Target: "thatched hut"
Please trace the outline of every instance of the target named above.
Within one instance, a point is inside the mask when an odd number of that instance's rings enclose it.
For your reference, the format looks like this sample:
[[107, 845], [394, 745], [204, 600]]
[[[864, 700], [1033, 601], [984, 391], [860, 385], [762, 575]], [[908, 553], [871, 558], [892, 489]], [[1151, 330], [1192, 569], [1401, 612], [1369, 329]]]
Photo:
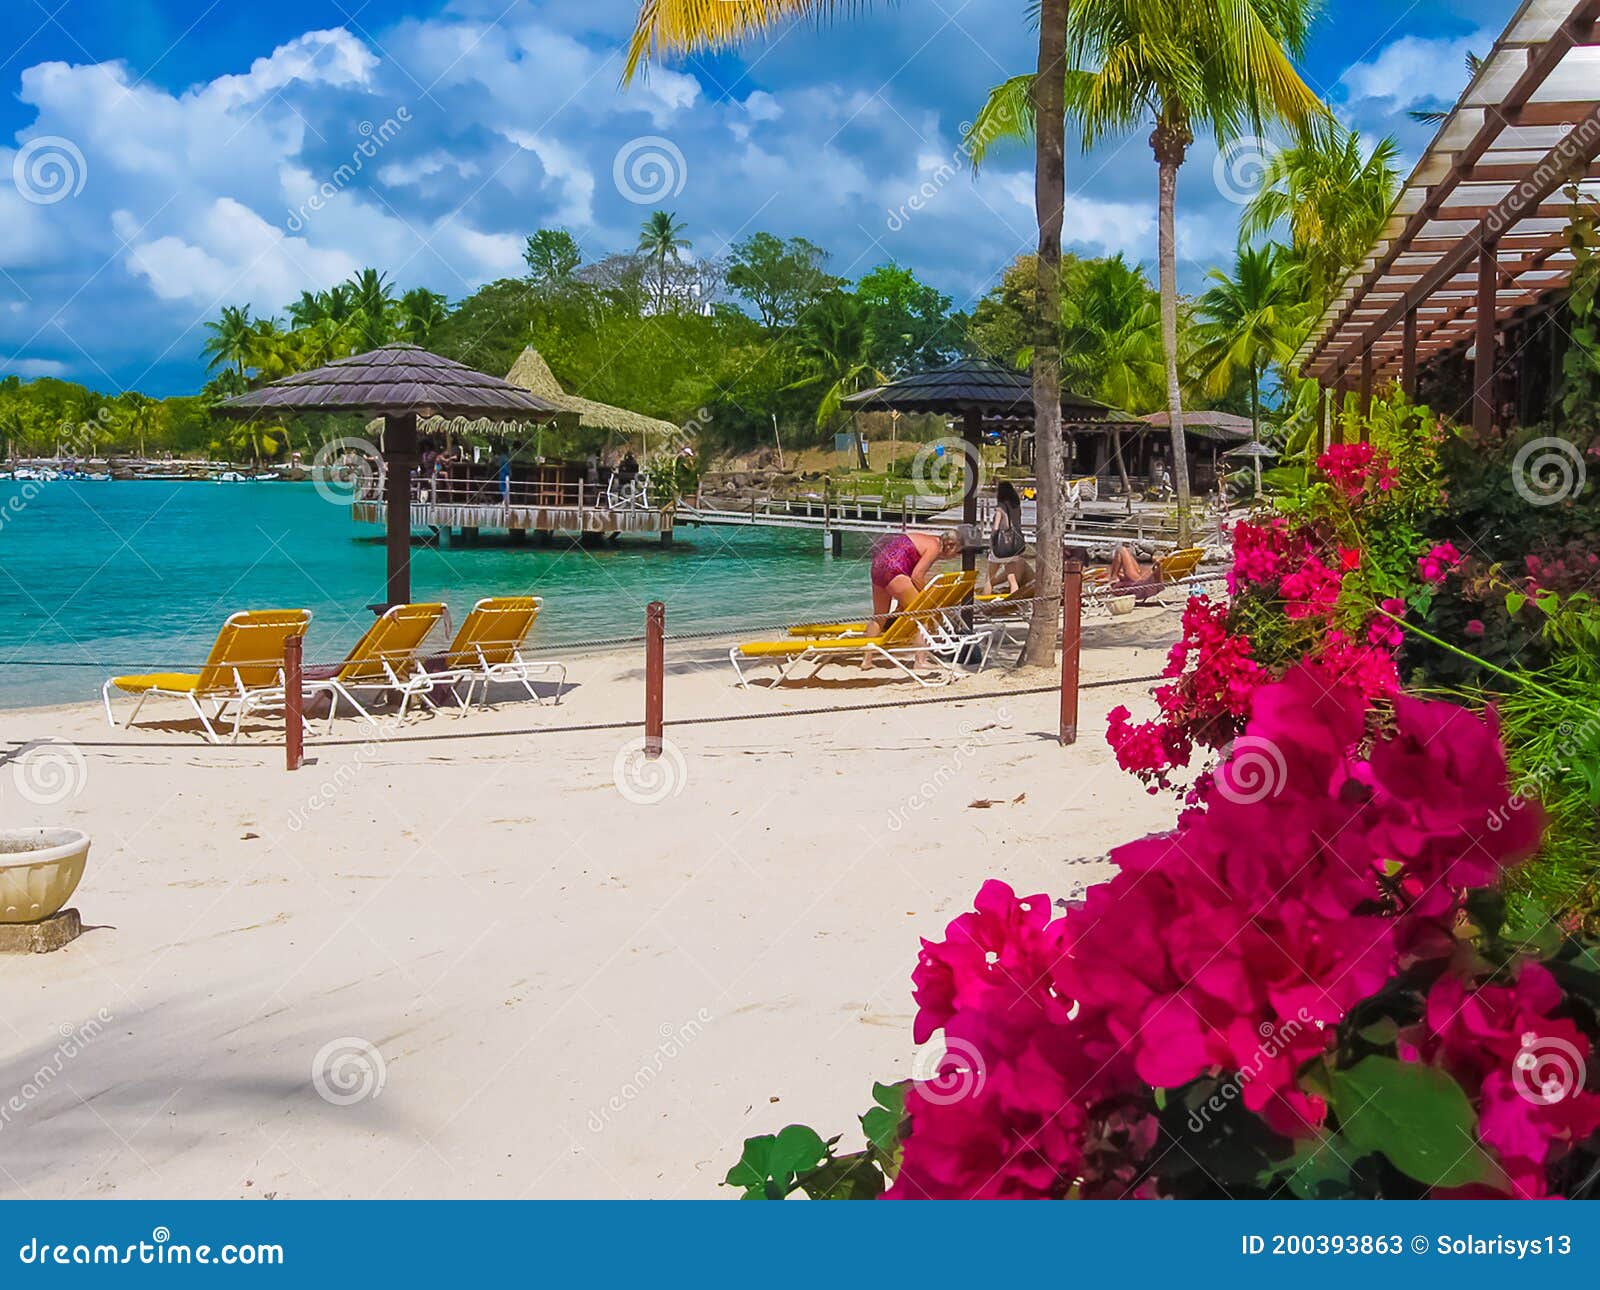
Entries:
[[530, 392], [576, 419], [577, 425], [582, 428], [606, 431], [622, 437], [641, 440], [647, 452], [679, 433], [679, 428], [670, 422], [566, 393], [540, 353], [531, 346], [524, 349], [507, 374], [508, 382]]

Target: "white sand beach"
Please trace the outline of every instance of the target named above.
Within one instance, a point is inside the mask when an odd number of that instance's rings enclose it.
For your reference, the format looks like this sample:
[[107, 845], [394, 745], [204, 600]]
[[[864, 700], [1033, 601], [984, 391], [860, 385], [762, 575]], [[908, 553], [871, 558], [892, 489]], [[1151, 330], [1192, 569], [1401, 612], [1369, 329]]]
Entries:
[[[558, 707], [517, 700], [464, 720], [441, 713], [375, 743], [351, 720], [294, 775], [274, 738], [222, 749], [203, 745], [177, 704], [145, 710], [157, 727], [111, 733], [93, 705], [7, 713], [0, 801], [8, 824], [67, 824], [94, 836], [88, 871], [74, 902], [90, 930], [62, 951], [0, 961], [6, 991], [0, 1090], [21, 1092], [0, 1109], [0, 1194], [10, 1197], [711, 1197], [746, 1137], [798, 1121], [854, 1136], [874, 1078], [904, 1078], [912, 1064], [910, 979], [920, 936], [937, 936], [989, 876], [1064, 898], [1105, 875], [1108, 848], [1173, 822], [1175, 808], [1118, 771], [1104, 741], [1105, 713], [1120, 702], [1147, 711], [1149, 684], [1085, 690], [1080, 744], [1057, 746], [1055, 695], [1015, 693], [1052, 677], [995, 670], [939, 694], [961, 702], [708, 724], [675, 721], [926, 697], [884, 675], [773, 691], [736, 689], [723, 645], [668, 646], [666, 798], [650, 804], [620, 792], [613, 770], [639, 730], [568, 731], [465, 740], [428, 737], [638, 720], [642, 707], [641, 651], [573, 658], [573, 688]], [[1155, 609], [1087, 627], [1086, 683], [1158, 673], [1179, 615]], [[42, 787], [52, 756], [78, 792], [53, 805]], [[325, 1055], [321, 1093], [312, 1066], [338, 1040], [360, 1041], [352, 1060]], [[16, 750], [41, 738], [74, 741], [84, 761], [55, 749]]]

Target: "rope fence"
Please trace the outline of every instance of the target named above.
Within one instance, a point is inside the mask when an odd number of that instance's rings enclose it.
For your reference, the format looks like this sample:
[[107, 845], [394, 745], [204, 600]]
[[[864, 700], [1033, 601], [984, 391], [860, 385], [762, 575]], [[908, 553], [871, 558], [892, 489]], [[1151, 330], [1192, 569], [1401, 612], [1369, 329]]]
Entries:
[[[317, 738], [304, 718], [305, 686], [338, 671], [348, 660], [319, 665], [304, 664], [302, 635], [287, 637], [282, 658], [257, 660], [255, 665], [279, 668], [272, 709], [281, 708], [284, 724], [283, 747], [287, 771], [303, 767], [307, 748], [369, 747], [375, 744], [459, 742], [571, 734], [643, 730], [643, 752], [648, 759], [661, 756], [666, 746], [664, 708], [667, 643], [717, 640], [854, 627], [862, 621], [860, 615], [808, 622], [668, 632], [665, 605], [655, 601], [645, 608], [646, 628], [642, 635], [579, 643], [592, 648], [644, 645], [643, 721], [619, 720], [503, 729], [405, 733], [399, 723], [388, 730], [375, 721], [362, 738]], [[1003, 623], [1020, 626], [1037, 606], [1054, 606], [1060, 613], [1060, 678], [1057, 684], [976, 691], [970, 689], [928, 696], [675, 718], [672, 727], [697, 727], [954, 704], [1057, 693], [1060, 697], [1059, 743], [1068, 747], [1077, 741], [1081, 691], [1156, 683], [1162, 675], [1114, 677], [1085, 682], [1081, 678], [1084, 609], [1133, 591], [1100, 585], [1085, 587], [1082, 565], [1068, 561], [1060, 597], [1009, 597], [999, 601], [955, 603], [931, 616], [960, 621], [968, 632]], [[202, 746], [187, 740], [72, 741], [81, 749], [194, 748]], [[1223, 575], [1200, 575], [1150, 589], [1153, 595], [1192, 593], [1224, 581]], [[107, 662], [5, 659], [0, 666], [59, 666], [91, 668], [114, 674], [119, 668]], [[573, 646], [551, 645], [546, 651], [578, 652]], [[958, 663], [949, 670], [965, 677]], [[839, 652], [847, 657], [855, 652], [843, 647]], [[925, 631], [919, 642], [934, 640]]]

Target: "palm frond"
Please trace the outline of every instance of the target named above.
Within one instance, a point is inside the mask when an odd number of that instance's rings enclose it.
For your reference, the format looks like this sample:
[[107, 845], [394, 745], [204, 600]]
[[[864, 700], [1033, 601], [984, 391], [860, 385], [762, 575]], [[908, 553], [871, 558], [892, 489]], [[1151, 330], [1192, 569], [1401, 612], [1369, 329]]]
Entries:
[[765, 34], [785, 22], [807, 18], [824, 19], [836, 11], [863, 8], [862, 0], [643, 0], [626, 55], [621, 81], [627, 85], [640, 70], [659, 57], [727, 47]]

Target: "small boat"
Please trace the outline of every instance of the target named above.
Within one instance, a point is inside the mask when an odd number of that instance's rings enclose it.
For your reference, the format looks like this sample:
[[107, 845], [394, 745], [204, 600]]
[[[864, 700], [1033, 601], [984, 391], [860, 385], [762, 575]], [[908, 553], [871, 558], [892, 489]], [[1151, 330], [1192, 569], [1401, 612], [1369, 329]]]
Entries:
[[250, 482], [250, 477], [236, 470], [226, 470], [216, 476], [216, 482], [223, 483], [231, 483]]
[[251, 478], [250, 482], [274, 482], [281, 479], [280, 473], [266, 473], [256, 475]]

